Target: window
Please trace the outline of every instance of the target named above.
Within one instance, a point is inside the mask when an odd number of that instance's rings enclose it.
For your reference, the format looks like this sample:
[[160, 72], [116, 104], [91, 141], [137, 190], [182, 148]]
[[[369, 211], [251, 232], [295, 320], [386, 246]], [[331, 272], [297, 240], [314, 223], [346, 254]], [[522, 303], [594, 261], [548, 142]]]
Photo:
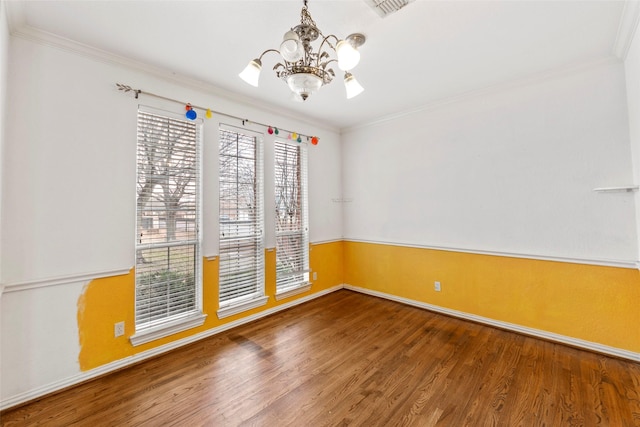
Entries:
[[224, 126], [220, 131], [219, 164], [219, 199], [220, 203], [219, 222], [220, 226], [219, 275], [219, 317], [223, 317], [264, 304], [268, 298], [264, 296], [264, 255], [263, 176], [262, 166], [263, 158], [261, 137], [248, 131]]
[[303, 291], [309, 289], [309, 250], [307, 200], [307, 169], [306, 144], [293, 144], [282, 141], [275, 141], [275, 166], [276, 238], [276, 294], [284, 297], [290, 295], [292, 290]]
[[[201, 124], [175, 117], [167, 113], [141, 108], [138, 113], [137, 154], [137, 190], [135, 315], [136, 333], [131, 339], [135, 345], [197, 325], [185, 325], [189, 320], [200, 324], [205, 320], [201, 314], [200, 291], [201, 272], [200, 251], [200, 160]], [[145, 331], [155, 333], [168, 328], [167, 333], [156, 335], [148, 339], [141, 338]]]

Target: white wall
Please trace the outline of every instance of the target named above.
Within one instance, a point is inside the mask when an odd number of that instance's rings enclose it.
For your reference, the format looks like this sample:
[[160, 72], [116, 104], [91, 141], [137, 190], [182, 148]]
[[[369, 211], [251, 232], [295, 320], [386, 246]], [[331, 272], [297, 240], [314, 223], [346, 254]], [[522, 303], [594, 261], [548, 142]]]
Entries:
[[345, 204], [345, 238], [351, 239], [573, 259], [631, 261], [638, 259], [633, 197], [629, 194], [601, 194], [593, 192], [593, 188], [628, 185], [632, 180], [623, 65], [611, 61], [572, 72], [506, 86], [391, 120], [349, 131], [343, 135], [343, 196], [351, 201]]
[[[138, 103], [178, 112], [184, 106], [143, 96], [138, 100], [115, 89], [117, 82], [179, 100], [300, 133], [320, 136], [320, 144], [309, 148], [310, 234], [312, 242], [336, 240], [342, 237], [341, 206], [331, 201], [341, 196], [340, 177], [340, 139], [338, 133], [297, 119], [236, 102], [211, 93], [210, 88], [199, 89], [194, 84], [163, 78], [157, 74], [114, 63], [109, 59], [73, 52], [73, 46], [55, 47], [57, 40], [49, 40], [54, 46], [12, 37], [10, 43], [8, 124], [5, 148], [6, 160], [2, 173], [6, 185], [2, 200], [4, 211], [0, 231], [2, 235], [2, 282], [6, 287], [1, 303], [1, 373], [0, 404], [73, 378], [79, 373], [78, 358], [77, 301], [87, 280], [77, 277], [111, 270], [130, 269], [134, 262], [135, 217], [136, 118]], [[241, 125], [239, 121], [227, 117], [215, 116], [203, 124], [204, 143], [203, 186], [204, 198], [203, 255], [216, 255], [218, 234], [217, 142], [219, 122]], [[272, 144], [273, 138], [266, 134], [265, 145]]]
[[[5, 141], [5, 114], [7, 79], [8, 56], [9, 34], [5, 7], [6, 5], [4, 1], [0, 0], [0, 225], [2, 222], [2, 216], [3, 204], [2, 195], [4, 163], [4, 156], [3, 156]], [[0, 336], [0, 366], [1, 368], [5, 355], [4, 357], [1, 351], [3, 344]], [[3, 283], [0, 279], [0, 310], [2, 306]], [[2, 330], [3, 320], [2, 311], [0, 311], [0, 332]], [[0, 370], [0, 385], [3, 381], [4, 374]], [[3, 239], [2, 231], [0, 226], [0, 243]], [[0, 246], [0, 261], [2, 258], [2, 251]], [[2, 275], [1, 264], [0, 266], [0, 278]]]
[[[117, 66], [91, 60], [79, 55], [19, 39], [14, 39], [10, 72], [12, 107], [9, 111], [8, 141], [5, 154], [12, 161], [7, 165], [4, 178], [12, 184], [6, 187], [4, 233], [3, 282], [8, 284], [46, 278], [132, 267], [134, 258], [133, 243], [135, 214], [135, 166], [136, 100], [117, 91], [114, 83], [119, 82], [174, 98], [187, 100], [195, 105], [211, 106], [218, 110], [310, 134], [317, 134], [322, 138], [319, 145], [310, 147], [311, 241], [341, 238], [340, 208], [331, 202], [340, 192], [339, 163], [339, 137], [336, 133], [220, 99]], [[215, 147], [218, 122], [233, 123], [233, 119], [217, 116], [204, 123], [205, 151]], [[212, 200], [217, 196], [216, 177], [207, 173], [215, 165], [205, 165], [205, 199]], [[142, 96], [138, 102], [180, 111], [181, 106]], [[217, 223], [205, 229], [205, 240], [209, 241], [217, 237]], [[205, 155], [210, 162], [216, 156]]]
[[2, 374], [0, 402], [6, 399], [24, 392], [30, 392], [44, 388], [49, 384], [72, 378], [79, 372], [78, 355], [80, 350], [77, 323], [77, 300], [83, 289], [83, 283], [70, 283], [62, 285], [45, 287], [30, 291], [12, 292], [7, 293], [2, 297], [0, 346], [1, 352], [0, 367]]
[[[640, 32], [636, 30], [629, 50], [625, 62], [626, 89], [628, 108], [630, 135], [634, 173], [634, 179], [633, 183], [636, 185], [640, 184]], [[636, 207], [636, 225], [640, 231], [640, 191], [635, 193]], [[640, 239], [638, 244], [640, 247]]]

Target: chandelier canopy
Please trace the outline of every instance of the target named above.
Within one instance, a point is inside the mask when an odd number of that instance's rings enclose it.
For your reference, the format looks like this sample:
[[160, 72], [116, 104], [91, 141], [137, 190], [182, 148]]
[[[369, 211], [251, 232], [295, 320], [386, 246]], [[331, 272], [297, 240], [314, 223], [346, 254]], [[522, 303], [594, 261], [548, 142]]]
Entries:
[[[269, 49], [265, 51], [257, 58], [249, 62], [247, 66], [239, 75], [244, 81], [258, 88], [260, 72], [262, 67], [261, 59], [267, 52], [276, 52], [281, 56], [282, 62], [277, 63], [273, 69], [278, 77], [286, 82], [293, 94], [294, 99], [304, 101], [323, 86], [329, 84], [335, 76], [335, 71], [329, 65], [337, 61], [338, 68], [345, 72], [344, 77], [347, 98], [349, 99], [361, 93], [364, 89], [350, 72], [358, 63], [360, 59], [360, 52], [356, 49], [366, 41], [365, 36], [358, 33], [352, 34], [341, 40], [333, 34], [324, 37], [309, 13], [306, 0], [304, 0], [300, 24], [292, 28], [284, 34], [280, 49]], [[313, 48], [312, 41], [321, 40], [317, 52]]]

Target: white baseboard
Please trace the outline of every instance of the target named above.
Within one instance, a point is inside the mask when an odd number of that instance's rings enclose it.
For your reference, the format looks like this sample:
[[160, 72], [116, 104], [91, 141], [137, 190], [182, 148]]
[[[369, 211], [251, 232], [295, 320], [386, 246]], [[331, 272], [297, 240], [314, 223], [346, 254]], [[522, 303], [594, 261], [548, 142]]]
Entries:
[[438, 306], [385, 293], [345, 284], [343, 289], [346, 289], [369, 295], [394, 301], [435, 312], [462, 319], [476, 322], [526, 335], [567, 345], [598, 353], [625, 359], [636, 362], [640, 362], [640, 353], [633, 352], [592, 342], [519, 325], [500, 321]]
[[118, 370], [125, 368], [134, 364], [170, 351], [208, 337], [267, 316], [339, 290], [344, 288], [342, 284], [337, 286], [306, 296], [266, 310], [228, 323], [176, 341], [103, 365], [97, 368], [74, 375], [63, 379], [16, 395], [4, 400], [0, 401], [0, 410], [4, 410], [61, 390]]

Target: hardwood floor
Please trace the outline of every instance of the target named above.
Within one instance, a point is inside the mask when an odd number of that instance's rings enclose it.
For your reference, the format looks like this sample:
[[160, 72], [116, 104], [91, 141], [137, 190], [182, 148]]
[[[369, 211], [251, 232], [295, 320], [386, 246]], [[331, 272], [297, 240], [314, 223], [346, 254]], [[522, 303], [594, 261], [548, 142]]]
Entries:
[[126, 369], [0, 414], [2, 426], [46, 425], [65, 426], [347, 426], [640, 426], [640, 365], [448, 317], [377, 298], [342, 290], [193, 344]]

